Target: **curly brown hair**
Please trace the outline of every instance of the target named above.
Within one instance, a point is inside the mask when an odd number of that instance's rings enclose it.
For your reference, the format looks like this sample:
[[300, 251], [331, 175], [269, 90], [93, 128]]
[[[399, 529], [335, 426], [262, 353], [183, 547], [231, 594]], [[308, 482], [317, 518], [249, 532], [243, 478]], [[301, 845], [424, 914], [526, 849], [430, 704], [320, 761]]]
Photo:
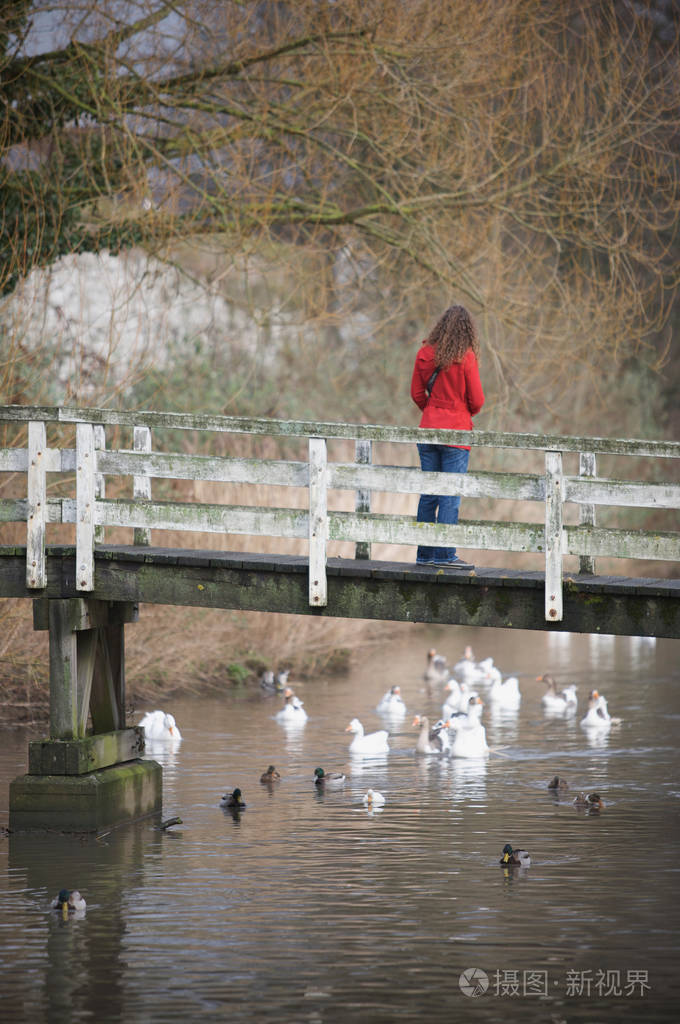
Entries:
[[447, 309], [437, 322], [426, 339], [426, 343], [432, 345], [435, 349], [435, 365], [444, 369], [453, 363], [462, 361], [468, 349], [472, 349], [476, 357], [479, 358], [479, 339], [476, 327], [469, 313], [463, 306], [453, 305]]

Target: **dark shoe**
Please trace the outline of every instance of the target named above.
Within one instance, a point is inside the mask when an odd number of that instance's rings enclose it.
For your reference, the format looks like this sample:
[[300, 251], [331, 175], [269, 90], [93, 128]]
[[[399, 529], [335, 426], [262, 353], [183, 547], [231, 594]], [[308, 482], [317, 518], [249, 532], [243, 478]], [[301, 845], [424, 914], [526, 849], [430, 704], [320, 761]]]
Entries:
[[474, 565], [465, 561], [457, 556], [454, 559], [445, 561], [437, 561], [433, 564], [440, 566], [455, 568], [465, 570], [470, 570], [474, 569]]
[[416, 565], [433, 565], [435, 564], [434, 559], [416, 559]]

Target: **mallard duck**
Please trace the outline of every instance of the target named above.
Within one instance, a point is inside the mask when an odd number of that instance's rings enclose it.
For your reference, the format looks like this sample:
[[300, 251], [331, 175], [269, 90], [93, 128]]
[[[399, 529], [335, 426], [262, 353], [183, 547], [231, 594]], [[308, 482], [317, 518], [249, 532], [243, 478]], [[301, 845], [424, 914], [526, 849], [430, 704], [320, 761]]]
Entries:
[[365, 795], [363, 797], [363, 804], [370, 809], [375, 809], [373, 808], [384, 806], [386, 801], [384, 795], [379, 792], [369, 788]]
[[357, 755], [366, 755], [387, 753], [389, 751], [388, 734], [387, 730], [379, 730], [365, 735], [363, 726], [357, 718], [353, 718], [345, 731], [354, 733], [354, 737], [349, 747], [350, 753]]
[[267, 769], [260, 777], [260, 782], [263, 784], [271, 784], [280, 780], [280, 774], [273, 765], [269, 765]]
[[588, 794], [581, 792], [575, 797], [573, 803], [575, 807], [598, 811], [604, 808], [604, 803], [599, 794], [595, 792]]
[[531, 861], [529, 853], [525, 850], [519, 849], [514, 849], [510, 844], [506, 844], [503, 849], [499, 863], [504, 866], [515, 865], [526, 867], [530, 865]]
[[345, 774], [338, 772], [327, 772], [321, 767], [317, 767], [314, 771], [314, 781], [316, 786], [320, 789], [327, 789], [340, 788], [345, 785], [346, 778]]
[[52, 902], [52, 908], [56, 910], [61, 910], [63, 918], [67, 918], [71, 914], [81, 914], [85, 912], [87, 903], [78, 890], [69, 891], [68, 889], [61, 889]]
[[445, 683], [449, 677], [449, 672], [446, 657], [437, 653], [435, 648], [430, 648], [427, 654], [427, 663], [423, 678], [426, 683], [439, 685]]
[[[416, 715], [413, 720], [412, 726], [421, 726], [416, 745], [416, 753], [421, 754], [441, 754], [445, 747], [445, 742], [442, 737], [442, 733], [447, 723], [441, 720], [434, 726], [430, 728], [429, 720], [427, 716]], [[446, 747], [448, 748], [448, 738], [447, 736]]]
[[556, 775], [548, 784], [548, 789], [555, 791], [560, 791], [565, 790], [569, 788], [566, 780]]
[[569, 710], [575, 710], [577, 706], [576, 686], [572, 685], [565, 687], [561, 691], [557, 691], [555, 682], [552, 676], [548, 674], [545, 674], [537, 677], [537, 681], [541, 681], [545, 683], [548, 688], [541, 700], [544, 708], [548, 711], [556, 711], [563, 712]]
[[138, 724], [145, 729], [145, 737], [150, 740], [160, 740], [174, 742], [180, 741], [182, 737], [173, 715], [160, 710], [155, 710], [152, 712], [147, 712]]
[[519, 708], [521, 701], [518, 679], [513, 675], [503, 680], [500, 670], [492, 665], [485, 675], [486, 682], [490, 682], [489, 700], [501, 708], [512, 710]]
[[284, 704], [282, 708], [275, 716], [276, 720], [285, 724], [298, 723], [307, 722], [308, 716], [303, 706], [303, 703], [288, 686], [284, 692]]
[[404, 715], [406, 711], [406, 706], [401, 696], [401, 690], [399, 685], [393, 685], [384, 695], [375, 709], [380, 713], [393, 716], [400, 715]]
[[240, 811], [245, 810], [247, 805], [243, 799], [242, 793], [240, 788], [235, 788], [231, 794], [225, 794], [220, 801], [220, 806], [231, 810]]

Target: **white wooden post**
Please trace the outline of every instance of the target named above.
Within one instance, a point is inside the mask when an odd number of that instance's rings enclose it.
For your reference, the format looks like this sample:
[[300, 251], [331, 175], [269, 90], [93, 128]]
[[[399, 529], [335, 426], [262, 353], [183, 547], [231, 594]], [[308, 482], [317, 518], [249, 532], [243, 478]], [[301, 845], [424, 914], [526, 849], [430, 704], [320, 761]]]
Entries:
[[94, 447], [94, 435], [93, 424], [79, 422], [76, 426], [76, 590], [94, 591], [94, 527], [95, 495], [95, 471], [96, 467]]
[[[95, 452], [105, 450], [106, 446], [105, 434], [105, 430], [102, 425], [98, 424], [94, 426], [94, 446]], [[105, 478], [103, 474], [96, 473], [95, 478], [95, 501], [101, 499], [105, 499]], [[95, 543], [103, 543], [105, 539], [105, 526], [95, 526], [94, 535], [94, 539]]]
[[[355, 441], [355, 460], [357, 464], [370, 465], [372, 458], [372, 441], [359, 439]], [[355, 511], [359, 513], [371, 511], [371, 491], [364, 489], [358, 489], [355, 493]], [[370, 559], [371, 551], [370, 543], [360, 541], [355, 544], [355, 558], [363, 560]]]
[[321, 607], [327, 605], [326, 550], [328, 527], [327, 502], [327, 447], [325, 438], [309, 437], [309, 605]]
[[[151, 430], [145, 426], [135, 426], [133, 434], [133, 446], [135, 451], [146, 452], [151, 452]], [[151, 500], [151, 478], [146, 476], [133, 476], [133, 499]], [[149, 546], [151, 542], [151, 529], [137, 526], [134, 530], [133, 544], [137, 546]]]
[[[594, 453], [580, 452], [579, 457], [579, 475], [583, 477], [596, 477], [596, 457]], [[580, 525], [595, 526], [595, 504], [580, 504]], [[584, 574], [594, 575], [596, 570], [594, 557], [582, 554], [579, 558], [579, 573]]]
[[561, 621], [563, 617], [562, 582], [563, 507], [564, 485], [561, 452], [545, 451], [545, 475], [546, 479], [545, 506], [545, 616], [547, 622]]
[[27, 518], [26, 586], [30, 589], [39, 589], [47, 586], [45, 548], [47, 511], [46, 488], [46, 430], [44, 422], [28, 422]]

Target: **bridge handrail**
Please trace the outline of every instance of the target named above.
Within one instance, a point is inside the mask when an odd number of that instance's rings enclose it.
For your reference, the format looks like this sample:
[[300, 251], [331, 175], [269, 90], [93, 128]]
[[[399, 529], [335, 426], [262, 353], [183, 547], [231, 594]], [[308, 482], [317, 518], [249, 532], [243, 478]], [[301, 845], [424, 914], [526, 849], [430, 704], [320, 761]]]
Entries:
[[[562, 559], [565, 554], [580, 555], [581, 572], [594, 572], [594, 555], [680, 560], [680, 533], [595, 528], [595, 505], [610, 505], [680, 509], [680, 486], [596, 478], [594, 454], [680, 456], [679, 443], [453, 431], [426, 431], [408, 428], [111, 410], [0, 406], [0, 422], [27, 423], [28, 447], [0, 449], [0, 471], [27, 473], [27, 498], [0, 499], [0, 522], [27, 522], [27, 588], [40, 589], [46, 586], [45, 529], [47, 522], [76, 523], [77, 590], [94, 590], [94, 549], [106, 526], [133, 527], [136, 544], [150, 544], [150, 530], [185, 530], [309, 538], [309, 604], [320, 606], [326, 603], [326, 549], [328, 540], [351, 540], [357, 544], [357, 557], [367, 557], [371, 542], [406, 544], [458, 544], [485, 549], [544, 552], [546, 569], [546, 619], [558, 622], [562, 616]], [[542, 450], [545, 457], [545, 474], [471, 472], [467, 474], [424, 473], [416, 467], [372, 465], [370, 440], [416, 442], [427, 438], [442, 443], [465, 443]], [[544, 502], [544, 523], [466, 521], [455, 526], [416, 523], [412, 516], [376, 514], [370, 512], [370, 491], [452, 494]], [[151, 427], [219, 431], [308, 438], [309, 460], [252, 459], [151, 451]], [[308, 509], [216, 505], [151, 500], [151, 479], [185, 479], [307, 487], [309, 496]], [[46, 473], [76, 473], [76, 498], [47, 498]], [[76, 448], [49, 448], [46, 442], [46, 424], [55, 422], [76, 427]], [[104, 425], [124, 425], [133, 428], [134, 450], [106, 450]], [[133, 476], [133, 499], [105, 499], [105, 475]], [[327, 439], [355, 440], [356, 463], [328, 462]], [[356, 490], [355, 513], [328, 511], [328, 489]], [[563, 473], [562, 454], [579, 451], [579, 476]], [[564, 502], [576, 502], [580, 508], [579, 526], [563, 523]]]
[[105, 426], [147, 427], [151, 429], [164, 429], [243, 433], [284, 437], [313, 437], [400, 443], [427, 442], [533, 450], [667, 458], [680, 458], [680, 442], [661, 440], [629, 439], [489, 431], [425, 430], [415, 427], [270, 419], [265, 418], [147, 411], [130, 412], [121, 410], [8, 405], [0, 408], [0, 422], [20, 422], [37, 421], [67, 424], [88, 423]]

